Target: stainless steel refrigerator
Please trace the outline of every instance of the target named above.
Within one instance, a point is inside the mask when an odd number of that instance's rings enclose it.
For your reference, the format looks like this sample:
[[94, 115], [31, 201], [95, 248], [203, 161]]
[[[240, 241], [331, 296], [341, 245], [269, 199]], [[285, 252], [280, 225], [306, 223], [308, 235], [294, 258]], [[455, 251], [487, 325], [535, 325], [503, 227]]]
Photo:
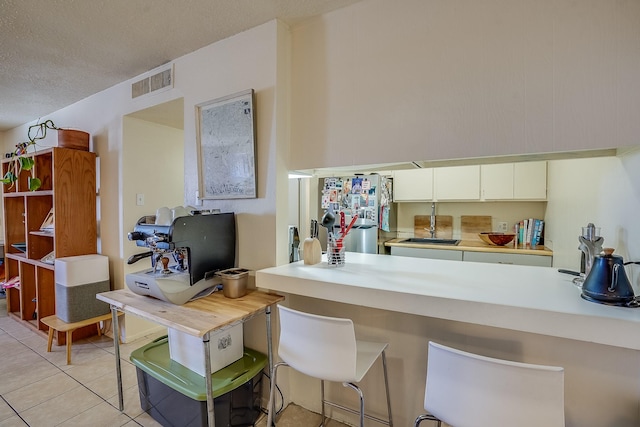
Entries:
[[[344, 212], [346, 225], [350, 224], [353, 217], [357, 216], [356, 221], [344, 241], [346, 252], [378, 253], [380, 238], [388, 233], [395, 232], [395, 214], [392, 201], [392, 178], [375, 174], [338, 177], [332, 177], [324, 178], [321, 191], [321, 198], [319, 219], [326, 210], [332, 210], [339, 220], [340, 212]], [[336, 220], [334, 227], [334, 233], [339, 236], [340, 230], [340, 221]]]

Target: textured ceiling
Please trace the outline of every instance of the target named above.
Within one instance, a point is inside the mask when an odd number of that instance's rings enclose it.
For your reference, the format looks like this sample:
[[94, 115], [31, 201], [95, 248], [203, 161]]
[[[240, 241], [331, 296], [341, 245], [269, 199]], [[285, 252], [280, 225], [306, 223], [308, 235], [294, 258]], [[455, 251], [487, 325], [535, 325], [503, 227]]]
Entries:
[[0, 0], [0, 132], [37, 119], [123, 81], [127, 80], [190, 52], [276, 18], [293, 25], [310, 17], [355, 3], [360, 0]]

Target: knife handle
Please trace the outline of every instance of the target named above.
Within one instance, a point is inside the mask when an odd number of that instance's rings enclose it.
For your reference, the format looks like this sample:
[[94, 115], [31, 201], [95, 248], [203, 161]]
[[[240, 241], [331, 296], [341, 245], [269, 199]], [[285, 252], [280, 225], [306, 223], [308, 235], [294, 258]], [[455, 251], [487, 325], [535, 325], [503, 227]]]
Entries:
[[576, 276], [580, 276], [581, 274], [582, 273], [570, 270], [562, 269], [558, 269], [558, 272], [562, 273]]

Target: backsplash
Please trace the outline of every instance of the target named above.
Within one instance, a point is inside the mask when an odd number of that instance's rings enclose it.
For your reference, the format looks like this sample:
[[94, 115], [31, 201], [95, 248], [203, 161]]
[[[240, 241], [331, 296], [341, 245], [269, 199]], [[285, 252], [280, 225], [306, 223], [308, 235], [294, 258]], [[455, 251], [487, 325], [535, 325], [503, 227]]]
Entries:
[[[453, 219], [453, 238], [457, 239], [461, 237], [461, 216], [466, 215], [488, 215], [492, 217], [492, 231], [498, 231], [498, 222], [508, 222], [508, 231], [512, 231], [515, 223], [525, 218], [544, 218], [547, 202], [436, 202], [436, 215], [450, 215]], [[397, 234], [398, 238], [412, 237], [414, 233], [414, 215], [431, 215], [431, 202], [405, 202], [396, 203], [397, 211]]]

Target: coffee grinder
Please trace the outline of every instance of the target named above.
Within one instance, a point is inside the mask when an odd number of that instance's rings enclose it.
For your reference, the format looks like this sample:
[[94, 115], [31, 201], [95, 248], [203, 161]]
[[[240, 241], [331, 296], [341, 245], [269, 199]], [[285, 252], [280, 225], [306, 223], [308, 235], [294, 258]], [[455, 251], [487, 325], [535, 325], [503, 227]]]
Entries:
[[600, 227], [595, 227], [593, 223], [589, 223], [586, 227], [582, 227], [582, 235], [578, 237], [580, 242], [579, 249], [582, 251], [581, 256], [581, 264], [580, 268], [581, 276], [580, 278], [582, 283], [592, 267], [595, 256], [601, 252], [604, 239], [600, 235]]

